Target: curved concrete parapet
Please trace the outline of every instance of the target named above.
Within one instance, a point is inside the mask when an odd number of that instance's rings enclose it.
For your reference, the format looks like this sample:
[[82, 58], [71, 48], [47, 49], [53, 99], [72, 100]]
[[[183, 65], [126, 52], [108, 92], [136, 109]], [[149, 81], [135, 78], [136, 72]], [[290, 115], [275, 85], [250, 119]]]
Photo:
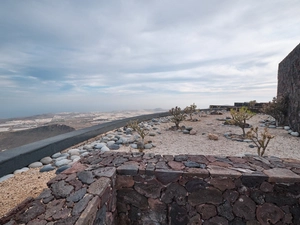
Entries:
[[157, 113], [133, 117], [109, 122], [78, 130], [39, 141], [15, 148], [0, 152], [0, 177], [13, 172], [15, 170], [27, 166], [31, 163], [39, 160], [44, 157], [48, 156], [82, 142], [96, 136], [121, 127], [126, 125], [130, 120], [137, 120], [142, 121], [149, 120], [156, 117], [162, 117], [170, 115], [168, 112], [163, 112], [161, 113]]

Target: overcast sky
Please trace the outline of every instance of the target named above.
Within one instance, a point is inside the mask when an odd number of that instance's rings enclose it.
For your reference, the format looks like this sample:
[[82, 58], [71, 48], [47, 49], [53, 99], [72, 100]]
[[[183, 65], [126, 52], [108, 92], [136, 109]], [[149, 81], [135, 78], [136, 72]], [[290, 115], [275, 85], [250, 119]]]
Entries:
[[183, 108], [194, 103], [200, 108], [207, 108], [211, 104], [230, 104], [252, 100], [269, 101], [277, 94], [277, 72], [279, 62], [300, 43], [300, 0], [253, 0], [249, 1], [229, 0], [159, 0], [89, 1], [63, 0], [17, 1], [0, 1], [0, 118], [31, 115], [50, 112], [78, 112], [160, 108], [169, 109], [177, 105]]

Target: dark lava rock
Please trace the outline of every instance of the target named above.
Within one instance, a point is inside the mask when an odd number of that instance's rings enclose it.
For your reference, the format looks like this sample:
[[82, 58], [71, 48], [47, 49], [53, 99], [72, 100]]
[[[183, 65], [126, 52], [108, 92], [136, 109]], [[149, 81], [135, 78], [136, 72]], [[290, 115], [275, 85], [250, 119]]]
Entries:
[[118, 191], [117, 197], [118, 201], [122, 203], [131, 204], [141, 209], [147, 209], [148, 207], [148, 201], [146, 197], [140, 194], [136, 191], [131, 189], [122, 189]]
[[204, 222], [203, 225], [228, 225], [228, 221], [224, 218], [219, 216], [215, 216], [217, 217], [214, 217]]
[[171, 183], [167, 188], [165, 192], [162, 195], [161, 200], [166, 203], [168, 204], [171, 203], [174, 198], [175, 198], [176, 203], [179, 205], [185, 205], [186, 201], [186, 197], [187, 193], [186, 189], [180, 185], [176, 182], [175, 183]]
[[229, 202], [227, 201], [225, 201], [225, 203], [221, 205], [220, 204], [217, 208], [218, 212], [218, 216], [219, 215], [225, 218], [230, 221], [234, 219], [234, 216], [232, 212], [232, 208]]
[[255, 215], [256, 205], [253, 200], [246, 196], [242, 196], [234, 203], [233, 207], [233, 211], [236, 216], [243, 218], [247, 219], [245, 220], [250, 220], [255, 219]]
[[160, 193], [162, 188], [163, 188], [163, 185], [155, 179], [150, 179], [152, 180], [147, 180], [147, 182], [137, 183], [134, 185], [134, 189], [141, 194], [147, 197], [154, 198], [154, 199], [160, 197]]
[[182, 173], [180, 172], [176, 172], [169, 170], [155, 170], [155, 172], [154, 172], [157, 179], [159, 181], [163, 184], [165, 185], [170, 183], [172, 182], [176, 182], [180, 177]]
[[78, 179], [83, 183], [86, 184], [90, 184], [94, 182], [93, 175], [91, 171], [80, 171], [82, 172], [78, 172], [77, 175]]
[[184, 155], [177, 155], [174, 157], [174, 161], [180, 162], [185, 161], [188, 159], [188, 156]]
[[170, 208], [170, 212], [169, 213], [170, 217], [170, 221], [172, 225], [178, 225], [187, 224], [188, 222], [187, 210], [183, 207], [180, 206], [175, 203], [173, 203]]
[[215, 206], [210, 204], [202, 204], [197, 206], [196, 205], [197, 212], [199, 212], [201, 216], [201, 218], [206, 220], [217, 215], [217, 211]]
[[201, 164], [196, 162], [190, 161], [186, 161], [188, 162], [184, 162], [184, 164], [186, 167], [193, 168], [202, 168], [202, 169], [206, 168], [206, 165], [205, 164]]
[[236, 201], [239, 196], [239, 193], [237, 191], [233, 190], [226, 190], [223, 194], [224, 199], [225, 199], [230, 202], [232, 203]]
[[207, 182], [206, 182], [201, 179], [195, 179], [188, 181], [185, 185], [185, 186], [188, 192], [192, 192], [196, 191], [200, 189], [204, 189], [208, 186]]
[[24, 212], [19, 212], [16, 216], [16, 221], [21, 224], [23, 223], [27, 223], [31, 220], [32, 220], [46, 211], [45, 206], [38, 200], [31, 202], [28, 206], [27, 210]]
[[222, 203], [223, 199], [222, 196], [222, 192], [214, 188], [208, 188], [210, 189], [199, 190], [191, 193], [188, 197], [188, 201], [191, 205], [195, 206], [196, 205], [205, 203], [218, 204]]
[[82, 199], [85, 194], [86, 194], [87, 188], [81, 188], [83, 189], [78, 189], [80, 190], [76, 191], [70, 195], [67, 199], [67, 201], [77, 202]]
[[74, 205], [72, 212], [72, 216], [76, 216], [78, 215], [85, 209], [89, 202], [93, 197], [92, 195], [88, 194], [86, 195], [78, 202]]
[[284, 217], [284, 212], [277, 206], [273, 204], [269, 203], [264, 203], [266, 204], [260, 205], [258, 206], [256, 215], [258, 220], [262, 225], [266, 225], [270, 224], [270, 221], [272, 224], [276, 224], [279, 221]]
[[64, 198], [68, 196], [72, 191], [74, 188], [73, 186], [69, 185], [63, 180], [60, 181], [56, 183], [54, 183], [51, 185], [51, 189], [53, 194], [56, 198]]
[[265, 181], [267, 181], [268, 177], [266, 176], [260, 176], [256, 174], [254, 175], [246, 176], [242, 176], [241, 180], [243, 185], [247, 187], [253, 188], [257, 188]]

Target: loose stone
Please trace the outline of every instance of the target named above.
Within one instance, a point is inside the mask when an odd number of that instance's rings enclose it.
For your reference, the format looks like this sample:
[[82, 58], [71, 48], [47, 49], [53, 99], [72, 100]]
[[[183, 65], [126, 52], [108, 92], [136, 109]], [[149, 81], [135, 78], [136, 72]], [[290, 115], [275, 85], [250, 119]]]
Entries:
[[43, 163], [39, 162], [35, 162], [33, 163], [32, 163], [27, 167], [32, 168], [36, 168], [44, 166], [43, 165]]
[[16, 174], [28, 171], [30, 169], [27, 167], [23, 167], [25, 168], [19, 169], [14, 171], [14, 174]]
[[45, 157], [41, 159], [40, 162], [44, 164], [45, 165], [46, 165], [52, 162], [53, 161], [51, 157]]
[[62, 165], [66, 165], [72, 162], [71, 160], [67, 159], [61, 159], [63, 160], [56, 161], [54, 165], [57, 167], [64, 166]]
[[56, 168], [51, 165], [52, 164], [47, 164], [49, 165], [46, 165], [40, 169], [40, 172], [47, 172], [55, 169]]

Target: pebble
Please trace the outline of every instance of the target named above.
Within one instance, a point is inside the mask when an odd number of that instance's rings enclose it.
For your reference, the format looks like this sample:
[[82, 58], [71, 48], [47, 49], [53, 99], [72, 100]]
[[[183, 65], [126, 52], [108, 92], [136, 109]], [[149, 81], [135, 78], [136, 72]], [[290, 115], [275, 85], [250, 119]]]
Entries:
[[79, 155], [80, 153], [79, 154], [79, 149], [71, 149], [67, 152], [72, 156], [73, 155]]
[[276, 128], [276, 125], [270, 125], [267, 127], [272, 128]]
[[47, 165], [46, 165], [40, 169], [40, 172], [46, 172], [54, 170], [56, 167], [55, 167], [50, 164], [49, 164]]
[[62, 166], [57, 169], [55, 173], [56, 174], [58, 174], [71, 167], [70, 165], [64, 165], [66, 166]]
[[14, 175], [13, 174], [9, 174], [7, 175], [6, 175], [0, 178], [0, 182], [4, 181], [12, 177], [14, 177]]
[[52, 158], [57, 158], [62, 155], [61, 154], [60, 152], [59, 152], [54, 154], [53, 153]]
[[27, 167], [32, 168], [36, 168], [44, 166], [43, 165], [43, 163], [39, 162], [35, 162], [33, 163], [32, 163]]
[[45, 157], [41, 159], [40, 162], [44, 164], [45, 165], [46, 165], [52, 162], [53, 161], [51, 157]]
[[99, 143], [95, 145], [96, 150], [97, 149], [101, 149], [103, 147], [107, 145], [104, 143]]
[[60, 166], [66, 165], [72, 162], [71, 160], [67, 159], [64, 159], [57, 161], [53, 164], [57, 167], [61, 167]]
[[151, 149], [153, 147], [152, 144], [148, 143], [149, 144], [145, 144], [144, 147], [146, 149]]
[[290, 134], [293, 136], [298, 137], [299, 135], [299, 133], [297, 132], [291, 132]]
[[132, 147], [130, 148], [137, 149], [137, 144], [131, 144], [130, 146]]
[[14, 174], [16, 174], [28, 171], [30, 169], [28, 167], [24, 167], [21, 169], [16, 170], [15, 169]]
[[288, 126], [284, 126], [285, 131], [286, 130], [290, 130], [290, 127]]
[[101, 149], [101, 151], [105, 152], [110, 150], [107, 146], [103, 146]]

